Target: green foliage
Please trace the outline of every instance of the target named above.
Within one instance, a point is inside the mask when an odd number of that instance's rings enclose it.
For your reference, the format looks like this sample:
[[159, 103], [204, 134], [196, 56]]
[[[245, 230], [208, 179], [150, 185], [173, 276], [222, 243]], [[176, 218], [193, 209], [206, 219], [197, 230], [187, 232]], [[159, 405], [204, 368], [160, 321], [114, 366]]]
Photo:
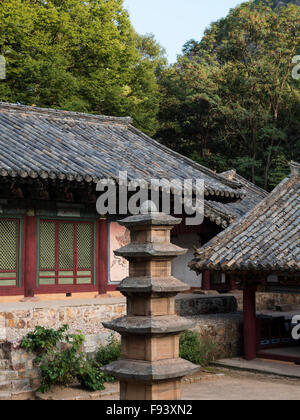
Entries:
[[192, 40], [185, 44], [182, 55], [174, 66], [160, 73], [160, 86], [162, 98], [161, 107], [159, 115], [160, 127], [156, 135], [157, 139], [172, 148], [218, 171], [235, 167], [240, 174], [265, 188], [271, 189], [274, 184], [275, 161], [279, 149], [286, 160], [300, 160], [299, 148], [300, 130], [300, 82], [292, 78], [293, 57], [300, 54], [300, 7], [293, 5], [277, 9], [267, 2], [256, 3], [249, 1], [231, 10], [227, 17], [212, 24], [205, 32], [204, 36], [200, 42]]
[[270, 185], [273, 189], [274, 188], [286, 177], [287, 177], [290, 172], [290, 169], [287, 160], [283, 154], [278, 154], [273, 158], [272, 163], [272, 168], [270, 172]]
[[39, 360], [40, 360], [42, 356], [55, 350], [58, 343], [62, 341], [65, 337], [65, 333], [68, 329], [68, 325], [64, 325], [56, 331], [52, 329], [47, 329], [40, 326], [36, 326], [34, 331], [27, 334], [23, 339], [21, 343], [21, 348], [29, 352], [33, 352], [37, 355]]
[[200, 338], [196, 332], [186, 331], [181, 335], [180, 340], [180, 357], [187, 360], [191, 362], [202, 366], [203, 367], [207, 366], [214, 358], [214, 353], [215, 345], [210, 339], [203, 337]]
[[86, 361], [86, 363], [78, 376], [78, 379], [83, 386], [88, 389], [92, 391], [98, 390], [102, 389], [103, 382], [113, 382], [117, 379], [106, 374], [101, 371], [101, 367], [109, 364], [117, 360], [121, 357], [121, 342], [112, 334], [109, 339], [108, 343], [104, 345], [100, 346], [96, 353]]
[[108, 344], [101, 346], [94, 356], [89, 358], [82, 352], [82, 348], [85, 338], [81, 333], [77, 334], [67, 334], [68, 325], [65, 325], [57, 330], [49, 329], [40, 326], [36, 327], [34, 331], [27, 334], [22, 341], [21, 346], [24, 350], [35, 353], [37, 356], [34, 362], [40, 368], [41, 374], [41, 384], [38, 391], [45, 393], [54, 385], [61, 386], [68, 386], [78, 382], [85, 388], [91, 391], [104, 390], [104, 382], [112, 382], [116, 379], [101, 372], [101, 367], [114, 361], [119, 359], [121, 355], [121, 344], [114, 335], [111, 335]]
[[106, 380], [106, 375], [101, 371], [99, 366], [92, 361], [86, 360], [85, 364], [79, 369], [79, 374], [77, 374], [77, 378], [82, 386], [87, 389], [93, 392], [105, 389], [104, 383]]
[[112, 334], [109, 339], [108, 344], [100, 346], [94, 357], [95, 362], [100, 366], [104, 366], [111, 363], [112, 362], [119, 359], [121, 356], [121, 344], [119, 340]]
[[0, 100], [53, 108], [121, 116], [129, 115], [133, 117], [137, 125], [151, 135], [157, 127], [157, 117], [159, 102], [159, 93], [155, 72], [166, 63], [164, 52], [151, 35], [140, 37], [133, 29], [128, 14], [123, 5], [123, 0], [94, 0], [90, 1], [76, 0], [49, 0], [45, 1], [29, 0], [1, 0], [0, 5], [0, 55], [4, 55], [7, 63], [7, 79], [0, 82]]
[[40, 363], [41, 377], [41, 385], [37, 391], [46, 392], [54, 385], [63, 386], [67, 386], [75, 383], [78, 376], [84, 369], [85, 357], [81, 350], [81, 346], [84, 340], [84, 336], [80, 335], [69, 335], [67, 338], [67, 348], [62, 351], [58, 350], [50, 354], [43, 358]]

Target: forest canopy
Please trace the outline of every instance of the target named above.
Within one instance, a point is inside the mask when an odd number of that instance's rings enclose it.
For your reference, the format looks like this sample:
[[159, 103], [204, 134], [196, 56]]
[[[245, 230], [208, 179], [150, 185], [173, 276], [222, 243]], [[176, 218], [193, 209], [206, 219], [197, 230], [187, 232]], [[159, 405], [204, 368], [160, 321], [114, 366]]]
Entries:
[[57, 108], [69, 110], [121, 116], [133, 116], [136, 125], [147, 133], [153, 135], [157, 128], [157, 116], [159, 109], [159, 92], [156, 74], [157, 69], [165, 64], [164, 52], [151, 35], [139, 36], [132, 27], [128, 13], [124, 8], [122, 0], [1, 0], [0, 5], [0, 54], [5, 57], [7, 64], [7, 79], [0, 83], [0, 97], [1, 101], [19, 102], [23, 104]]
[[293, 159], [300, 162], [300, 81], [292, 78], [293, 58], [300, 54], [300, 7], [293, 5], [277, 9], [272, 2], [247, 2], [234, 9], [224, 18], [209, 27], [200, 41], [191, 40], [184, 45], [183, 52], [176, 64], [163, 73], [160, 83], [163, 98], [160, 109], [160, 127], [157, 133], [157, 138], [170, 147], [219, 172], [234, 168], [243, 176], [265, 188], [271, 189], [289, 173], [288, 162]]

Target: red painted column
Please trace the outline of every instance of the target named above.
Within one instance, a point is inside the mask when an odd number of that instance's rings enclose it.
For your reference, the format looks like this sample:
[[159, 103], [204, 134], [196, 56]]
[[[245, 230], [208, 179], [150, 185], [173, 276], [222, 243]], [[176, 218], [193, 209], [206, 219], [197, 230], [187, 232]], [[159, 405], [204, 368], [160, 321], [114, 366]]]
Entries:
[[202, 275], [202, 289], [205, 291], [211, 290], [210, 277], [211, 276], [210, 271], [206, 270]]
[[24, 261], [23, 259], [24, 269], [23, 273], [24, 275], [24, 300], [37, 300], [39, 299], [34, 297], [34, 290], [36, 289], [37, 267], [37, 221], [36, 216], [30, 216], [26, 215], [24, 218], [25, 230], [24, 228], [25, 236], [25, 240]]
[[245, 360], [252, 360], [256, 358], [257, 348], [256, 342], [257, 338], [256, 331], [256, 285], [245, 285], [243, 292], [243, 304], [244, 326], [244, 344]]
[[98, 275], [98, 287], [99, 295], [107, 294], [108, 278], [108, 221], [104, 218], [99, 219], [99, 233], [98, 250], [97, 257], [99, 266]]

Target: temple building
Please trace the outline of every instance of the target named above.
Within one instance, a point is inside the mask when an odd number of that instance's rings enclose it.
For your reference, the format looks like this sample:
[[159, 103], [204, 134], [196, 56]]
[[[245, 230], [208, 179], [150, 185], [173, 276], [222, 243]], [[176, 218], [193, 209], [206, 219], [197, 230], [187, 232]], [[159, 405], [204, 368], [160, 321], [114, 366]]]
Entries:
[[129, 231], [116, 222], [127, 215], [99, 215], [96, 210], [97, 191], [96, 186], [99, 180], [109, 178], [117, 181], [119, 172], [127, 171], [128, 180], [141, 179], [148, 181], [152, 179], [203, 179], [205, 184], [205, 220], [200, 226], [186, 226], [184, 221], [172, 231], [172, 243], [189, 250], [187, 254], [180, 257], [173, 263], [174, 275], [195, 288], [231, 289], [234, 285], [230, 276], [206, 273], [201, 277], [188, 269], [187, 262], [192, 258], [194, 245], [201, 246], [241, 217], [267, 196], [267, 193], [240, 177], [233, 171], [223, 174], [218, 174], [163, 146], [134, 127], [130, 118], [121, 118], [92, 115], [4, 103], [0, 104], [0, 296], [13, 296], [31, 299], [42, 295], [101, 294], [114, 291], [121, 280], [128, 275], [128, 263], [124, 258], [115, 256], [113, 251], [127, 244], [129, 240]]
[[300, 312], [287, 311], [274, 318], [274, 314], [260, 316], [256, 314], [256, 292], [300, 293], [300, 163], [291, 163], [291, 173], [275, 190], [248, 213], [197, 251], [189, 266], [199, 274], [207, 270], [233, 276], [237, 284], [243, 289], [244, 299], [244, 333], [245, 356], [248, 361], [257, 357], [290, 361], [300, 364], [300, 351], [299, 342], [292, 333], [297, 323], [292, 321]]

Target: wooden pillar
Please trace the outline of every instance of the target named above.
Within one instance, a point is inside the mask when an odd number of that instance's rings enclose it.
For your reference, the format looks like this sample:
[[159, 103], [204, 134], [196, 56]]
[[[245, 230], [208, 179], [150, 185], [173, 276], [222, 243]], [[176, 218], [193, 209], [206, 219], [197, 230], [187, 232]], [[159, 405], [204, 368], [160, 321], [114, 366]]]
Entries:
[[244, 344], [245, 360], [252, 360], [256, 358], [257, 349], [257, 345], [256, 322], [256, 285], [245, 285], [243, 292], [243, 304], [244, 326]]
[[180, 292], [188, 290], [188, 286], [172, 276], [171, 269], [172, 260], [177, 256], [184, 254], [188, 251], [170, 243], [170, 232], [174, 225], [180, 224], [181, 220], [161, 213], [153, 213], [146, 215], [132, 216], [118, 223], [130, 229], [131, 243], [114, 253], [125, 258], [129, 261], [129, 277], [123, 280], [118, 288], [127, 299], [127, 316], [103, 324], [105, 328], [111, 329], [121, 334], [122, 338], [122, 359], [104, 367], [103, 371], [110, 375], [117, 377], [120, 381], [120, 399], [125, 400], [179, 400], [181, 396], [181, 378], [198, 370], [199, 367], [179, 357], [179, 339], [182, 332], [194, 325], [193, 321], [178, 316], [175, 312], [175, 296]]
[[107, 290], [108, 280], [108, 222], [106, 218], [99, 218], [99, 232], [98, 251], [97, 255], [98, 265], [98, 290], [99, 296], [106, 294]]
[[229, 275], [229, 278], [230, 290], [236, 290], [237, 286], [236, 288], [236, 284], [235, 279], [233, 275]]
[[203, 273], [202, 278], [202, 289], [205, 291], [211, 290], [211, 283], [210, 281], [211, 275], [210, 271], [207, 270]]
[[32, 215], [26, 215], [24, 218], [25, 230], [24, 228], [25, 236], [25, 242], [24, 240], [25, 247], [23, 263], [24, 265], [24, 298], [20, 301], [36, 301], [40, 299], [35, 297], [34, 292], [37, 286], [36, 284], [37, 274], [37, 220], [36, 216]]

